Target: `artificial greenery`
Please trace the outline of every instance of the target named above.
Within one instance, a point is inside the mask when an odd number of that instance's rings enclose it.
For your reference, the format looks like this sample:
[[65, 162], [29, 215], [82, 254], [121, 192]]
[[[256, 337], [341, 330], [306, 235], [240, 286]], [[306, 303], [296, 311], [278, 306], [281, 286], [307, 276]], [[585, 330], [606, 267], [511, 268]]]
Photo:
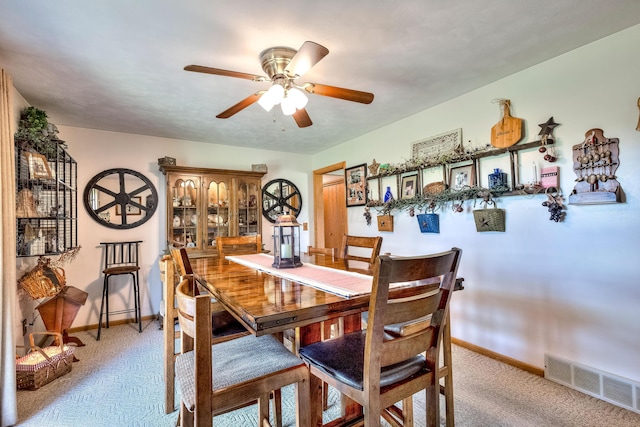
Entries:
[[20, 145], [26, 148], [31, 148], [37, 152], [48, 157], [55, 155], [59, 141], [54, 135], [49, 132], [49, 125], [46, 112], [35, 107], [31, 106], [26, 108], [22, 111], [18, 129], [14, 136], [15, 145]]
[[374, 201], [370, 201], [366, 206], [374, 208], [383, 214], [389, 214], [394, 210], [411, 210], [429, 212], [434, 212], [439, 209], [444, 209], [449, 203], [455, 208], [462, 205], [466, 201], [474, 200], [474, 205], [477, 199], [488, 201], [508, 191], [508, 187], [496, 187], [489, 190], [485, 188], [477, 186], [466, 186], [459, 190], [447, 189], [439, 193], [423, 195], [424, 194], [418, 194], [412, 198], [402, 199], [393, 199], [386, 202]]
[[370, 178], [388, 176], [427, 168], [441, 166], [471, 160], [478, 154], [494, 150], [496, 148], [488, 144], [484, 147], [457, 151], [453, 151], [448, 153], [440, 153], [434, 156], [426, 156], [407, 159], [399, 163], [390, 163], [381, 165], [376, 173], [371, 173]]

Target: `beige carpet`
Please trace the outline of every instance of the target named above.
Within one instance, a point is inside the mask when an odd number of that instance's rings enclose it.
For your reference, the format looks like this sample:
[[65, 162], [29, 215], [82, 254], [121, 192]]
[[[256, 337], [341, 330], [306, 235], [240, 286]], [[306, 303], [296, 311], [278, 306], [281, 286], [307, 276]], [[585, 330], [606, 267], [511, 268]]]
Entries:
[[[132, 324], [104, 329], [101, 341], [95, 341], [95, 331], [72, 334], [85, 342], [86, 346], [77, 349], [76, 354], [80, 361], [73, 364], [73, 371], [36, 391], [18, 391], [19, 426], [79, 427], [90, 426], [125, 426], [174, 427], [177, 419], [177, 411], [165, 416], [163, 405], [163, 380], [162, 335], [156, 322], [148, 323], [141, 335]], [[640, 414], [623, 409], [454, 345], [453, 352], [455, 408], [456, 425], [462, 427], [491, 426], [516, 426], [635, 427], [640, 426]], [[214, 425], [218, 427], [252, 427], [257, 425], [256, 410], [255, 406], [214, 418]], [[289, 387], [283, 391], [284, 426], [295, 426], [293, 390]], [[424, 426], [423, 394], [417, 394], [414, 399], [416, 426]], [[331, 407], [325, 414], [325, 421], [337, 416], [339, 409], [337, 393], [332, 390], [330, 394]], [[444, 412], [444, 402], [441, 398], [441, 407]]]

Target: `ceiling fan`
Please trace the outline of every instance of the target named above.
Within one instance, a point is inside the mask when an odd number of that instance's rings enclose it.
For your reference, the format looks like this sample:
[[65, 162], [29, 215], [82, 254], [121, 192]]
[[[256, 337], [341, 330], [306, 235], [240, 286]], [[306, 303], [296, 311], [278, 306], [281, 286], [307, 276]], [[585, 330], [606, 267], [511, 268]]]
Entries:
[[304, 92], [367, 104], [371, 103], [374, 97], [372, 93], [309, 82], [299, 84], [294, 81], [300, 77], [329, 53], [327, 48], [311, 41], [306, 41], [299, 50], [286, 47], [272, 47], [261, 52], [259, 57], [264, 71], [268, 77], [263, 76], [196, 65], [187, 65], [183, 70], [246, 79], [258, 82], [271, 82], [272, 86], [267, 90], [259, 90], [216, 116], [222, 119], [228, 118], [257, 102], [267, 111], [271, 110], [274, 106], [280, 104], [284, 115], [292, 115], [298, 126], [302, 128], [313, 124], [305, 109], [307, 98]]

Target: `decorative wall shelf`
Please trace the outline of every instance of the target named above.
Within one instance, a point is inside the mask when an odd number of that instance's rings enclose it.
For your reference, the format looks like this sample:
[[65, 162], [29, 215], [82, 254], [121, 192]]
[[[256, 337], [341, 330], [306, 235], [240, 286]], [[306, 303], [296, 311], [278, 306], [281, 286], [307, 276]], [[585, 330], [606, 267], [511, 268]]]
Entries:
[[[377, 186], [377, 199], [373, 199], [371, 185], [368, 185], [370, 193], [370, 199], [366, 206], [379, 208], [386, 212], [396, 209], [402, 210], [411, 208], [426, 209], [433, 203], [438, 207], [451, 201], [463, 201], [478, 198], [505, 196], [529, 195], [543, 192], [545, 189], [539, 186], [528, 186], [520, 185], [517, 180], [518, 158], [518, 152], [543, 146], [543, 141], [539, 140], [531, 142], [519, 144], [505, 148], [493, 148], [486, 150], [479, 150], [446, 158], [436, 162], [424, 162], [417, 164], [416, 158], [399, 165], [390, 165], [387, 170], [367, 177], [368, 184], [375, 182]], [[480, 183], [480, 176], [479, 159], [509, 154], [509, 167], [510, 177], [509, 188], [503, 187], [488, 189], [475, 185], [466, 186], [459, 190], [451, 190], [447, 171], [453, 164], [471, 164], [475, 183]], [[435, 168], [442, 168], [442, 182], [446, 184], [444, 191], [434, 194], [424, 194], [420, 191], [410, 198], [401, 198], [401, 183], [404, 176], [417, 173], [418, 177], [417, 188], [423, 189], [423, 171]], [[386, 203], [382, 202], [385, 188], [392, 185], [396, 186], [395, 200]], [[545, 144], [553, 144], [553, 140], [549, 139]], [[395, 179], [395, 184], [388, 183]]]
[[16, 146], [15, 154], [16, 170], [16, 219], [17, 239], [16, 256], [20, 257], [57, 255], [78, 246], [77, 221], [77, 163], [60, 144], [55, 143], [45, 155], [23, 145]]

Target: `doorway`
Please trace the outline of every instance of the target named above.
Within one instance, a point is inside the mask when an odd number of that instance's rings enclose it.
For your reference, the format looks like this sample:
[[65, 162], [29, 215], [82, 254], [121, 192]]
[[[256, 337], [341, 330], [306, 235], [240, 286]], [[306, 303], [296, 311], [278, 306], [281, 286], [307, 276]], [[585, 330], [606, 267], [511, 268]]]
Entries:
[[344, 170], [346, 166], [346, 162], [341, 162], [313, 171], [314, 201], [314, 246], [319, 247], [334, 247], [338, 249], [341, 247], [343, 234], [346, 234], [348, 230], [344, 180]]

